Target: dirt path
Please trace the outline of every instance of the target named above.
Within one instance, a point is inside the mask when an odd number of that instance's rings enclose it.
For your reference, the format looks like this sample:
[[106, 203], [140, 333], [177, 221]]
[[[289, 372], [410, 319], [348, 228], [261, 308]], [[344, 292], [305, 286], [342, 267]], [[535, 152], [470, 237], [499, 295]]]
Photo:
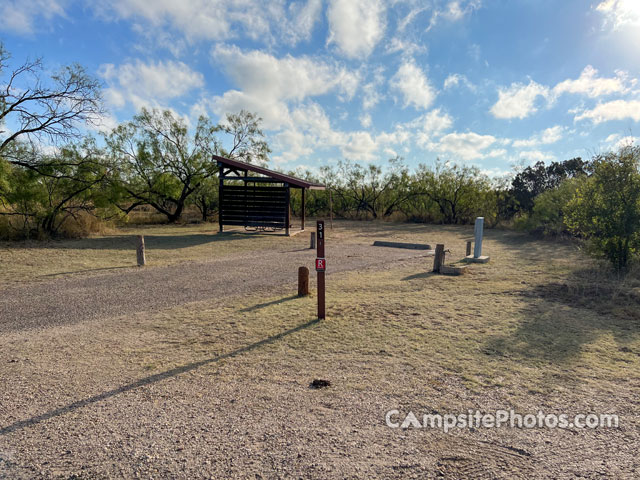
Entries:
[[[217, 297], [242, 295], [297, 281], [297, 268], [304, 265], [312, 269], [316, 251], [307, 249], [288, 251], [255, 251], [206, 262], [192, 262], [166, 267], [159, 267], [120, 269], [101, 274], [63, 276], [44, 282], [0, 289], [0, 333], [86, 321], [145, 311], [153, 311]], [[390, 267], [402, 260], [426, 256], [428, 252], [352, 244], [327, 248], [328, 274], [371, 267]], [[313, 284], [316, 275], [311, 275]]]

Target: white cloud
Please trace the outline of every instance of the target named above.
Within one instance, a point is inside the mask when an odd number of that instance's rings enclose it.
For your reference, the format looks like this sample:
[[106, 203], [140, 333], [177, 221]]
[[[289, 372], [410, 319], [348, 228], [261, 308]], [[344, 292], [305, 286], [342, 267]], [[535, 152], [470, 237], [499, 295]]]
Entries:
[[348, 135], [333, 130], [328, 117], [320, 105], [313, 102], [309, 102], [295, 108], [291, 113], [287, 110], [284, 114], [287, 122], [282, 122], [278, 128], [279, 132], [275, 136], [277, 150], [281, 151], [281, 154], [273, 159], [278, 163], [290, 162], [321, 149], [345, 145], [348, 139]]
[[322, 0], [308, 0], [305, 5], [303, 2], [292, 2], [288, 8], [291, 15], [291, 20], [289, 25], [282, 29], [289, 30], [290, 43], [295, 44], [302, 40], [308, 41], [316, 24], [320, 17], [322, 6]]
[[449, 0], [445, 2], [439, 2], [441, 5], [437, 7], [433, 10], [431, 19], [427, 31], [431, 30], [441, 19], [451, 22], [461, 21], [466, 16], [471, 14], [481, 6], [481, 0]]
[[417, 145], [423, 148], [428, 148], [432, 143], [434, 139], [446, 131], [450, 129], [453, 124], [453, 119], [439, 108], [437, 108], [427, 113], [408, 123], [406, 126], [416, 131], [414, 135]]
[[625, 72], [618, 71], [616, 77], [612, 78], [597, 78], [598, 71], [589, 64], [583, 71], [578, 79], [572, 80], [568, 79], [556, 85], [552, 91], [556, 94], [568, 93], [583, 94], [593, 98], [613, 93], [626, 93], [628, 89], [625, 84], [627, 76]]
[[278, 58], [260, 51], [243, 52], [238, 47], [219, 46], [213, 50], [213, 56], [234, 82], [238, 89], [230, 90], [220, 96], [214, 97], [212, 103], [215, 113], [220, 116], [244, 108], [257, 113], [264, 118], [266, 128], [273, 129], [281, 128], [289, 122], [288, 102], [301, 102], [308, 98], [334, 92], [351, 100], [359, 84], [359, 76], [342, 67], [304, 57], [297, 58], [289, 56]]
[[596, 10], [605, 16], [605, 24], [616, 29], [628, 24], [635, 25], [640, 24], [640, 5], [637, 0], [603, 0], [596, 6]]
[[162, 61], [145, 63], [138, 60], [133, 63], [127, 63], [117, 66], [110, 64], [102, 64], [98, 73], [106, 80], [108, 87], [105, 91], [105, 98], [110, 105], [116, 108], [123, 108], [127, 103], [131, 103], [137, 110], [143, 106], [157, 106], [159, 101], [164, 101], [182, 96], [193, 90], [204, 86], [204, 78], [202, 74], [193, 70], [183, 62], [169, 61]]
[[415, 7], [410, 10], [408, 14], [407, 14], [402, 18], [398, 20], [397, 25], [397, 30], [402, 33], [407, 27], [408, 25], [412, 23], [417, 16], [428, 9], [426, 7], [418, 6], [420, 7]]
[[[637, 82], [637, 79], [629, 79], [627, 73], [623, 71], [616, 71], [615, 77], [598, 77], [598, 72], [592, 65], [587, 65], [577, 79], [567, 79], [557, 84], [553, 89], [530, 80], [529, 84], [514, 83], [509, 87], [499, 87], [499, 99], [492, 107], [490, 111], [497, 118], [507, 119], [516, 118], [523, 119], [536, 112], [540, 106], [539, 98], [548, 106], [552, 105], [560, 95], [567, 93], [586, 95], [591, 98], [596, 98], [614, 93], [621, 94], [628, 93]], [[579, 116], [575, 119], [587, 118]], [[575, 109], [569, 112], [575, 114]], [[450, 80], [457, 84], [457, 80]], [[447, 86], [447, 81], [445, 81], [445, 89]]]
[[426, 53], [427, 49], [425, 45], [420, 45], [414, 42], [403, 40], [397, 37], [393, 37], [388, 43], [386, 47], [385, 52], [389, 54], [396, 53], [400, 53], [405, 56], [408, 57], [415, 55], [417, 53]]
[[361, 124], [363, 128], [370, 128], [372, 124], [372, 118], [370, 114], [366, 113], [366, 114], [361, 115], [359, 119]]
[[374, 73], [373, 80], [362, 87], [363, 93], [363, 108], [365, 111], [371, 109], [381, 101], [383, 97], [379, 92], [379, 88], [385, 81], [384, 70], [381, 66]]
[[533, 150], [529, 151], [523, 151], [519, 153], [519, 158], [522, 160], [527, 160], [531, 163], [542, 161], [542, 162], [555, 160], [555, 156], [549, 153], [547, 153], [537, 150]]
[[488, 153], [484, 151], [496, 142], [496, 137], [489, 135], [481, 135], [473, 132], [461, 133], [449, 133], [443, 137], [436, 143], [429, 145], [429, 150], [453, 154], [454, 160], [458, 158], [462, 160], [467, 161], [485, 158], [489, 155], [495, 155], [496, 151], [494, 150]]
[[93, 122], [88, 124], [87, 127], [91, 130], [98, 132], [105, 133], [109, 133], [118, 126], [118, 120], [112, 115], [107, 113], [102, 115]]
[[331, 0], [327, 12], [329, 24], [329, 36], [327, 42], [329, 44], [335, 43], [342, 54], [350, 58], [362, 58], [368, 56], [382, 38], [385, 30], [385, 22], [384, 18], [385, 8], [382, 0]]
[[637, 137], [629, 135], [627, 136], [622, 136], [618, 134], [611, 134], [606, 138], [605, 143], [607, 144], [607, 148], [611, 150], [618, 150], [624, 147], [635, 145], [638, 145], [640, 139]]
[[284, 163], [293, 161], [303, 156], [329, 149], [337, 148], [342, 156], [350, 160], [367, 162], [379, 159], [381, 154], [395, 157], [396, 151], [392, 146], [404, 146], [410, 139], [410, 133], [403, 124], [396, 126], [394, 130], [389, 132], [382, 132], [376, 135], [364, 130], [359, 130], [348, 132], [333, 130], [329, 119], [321, 106], [313, 102], [309, 102], [294, 109], [291, 113], [291, 122], [276, 135], [276, 148], [283, 153], [275, 158], [276, 163]]
[[462, 85], [471, 90], [475, 92], [476, 88], [468, 79], [464, 74], [455, 74], [451, 74], [445, 79], [443, 87], [445, 90], [453, 88]]
[[544, 99], [548, 99], [550, 95], [550, 91], [548, 87], [539, 84], [531, 80], [529, 84], [513, 83], [509, 88], [499, 88], [499, 98], [496, 104], [494, 104], [490, 111], [496, 118], [505, 119], [517, 118], [521, 119], [525, 118], [538, 110], [536, 102], [539, 96]]
[[517, 140], [513, 142], [513, 147], [518, 148], [528, 148], [540, 145], [546, 145], [555, 143], [562, 139], [565, 127], [557, 125], [558, 126], [550, 127], [535, 135], [526, 140]]
[[405, 107], [412, 105], [418, 109], [426, 109], [430, 107], [436, 96], [436, 92], [430, 84], [428, 79], [424, 72], [412, 61], [406, 61], [400, 67], [396, 74], [391, 78], [390, 83], [391, 87], [399, 92], [403, 95]]
[[230, 76], [243, 90], [256, 93], [268, 97], [280, 99], [301, 100], [309, 96], [320, 95], [336, 89], [350, 99], [354, 94], [359, 82], [358, 76], [342, 67], [336, 65], [313, 60], [307, 57], [298, 57], [286, 56], [280, 59], [261, 51], [242, 52], [238, 47], [218, 46], [213, 52], [215, 58], [227, 72]]
[[188, 1], [162, 0], [112, 0], [107, 3], [93, 2], [92, 9], [105, 18], [130, 20], [136, 23], [145, 21], [145, 29], [152, 29], [160, 35], [165, 35], [168, 29], [183, 36], [190, 42], [201, 40], [224, 40], [236, 36], [240, 33], [254, 40], [273, 44], [277, 38], [290, 44], [309, 39], [314, 27], [320, 18], [322, 4], [321, 0], [296, 1], [288, 3], [283, 0], [275, 0], [268, 2], [257, 0], [245, 0], [234, 2], [222, 0], [192, 0]]
[[578, 114], [574, 118], [575, 121], [585, 120], [586, 119], [591, 120], [595, 125], [606, 121], [630, 119], [636, 122], [640, 122], [640, 101], [636, 100], [615, 100], [606, 103], [602, 103], [590, 110], [586, 110]]
[[0, 4], [0, 31], [6, 31], [24, 35], [30, 34], [34, 33], [36, 20], [41, 17], [48, 21], [58, 16], [65, 17], [66, 0], [32, 0], [28, 1], [20, 0], [3, 0]]
[[376, 153], [378, 149], [378, 145], [367, 131], [358, 131], [350, 134], [347, 143], [341, 147], [341, 151], [344, 157], [350, 159], [358, 161], [369, 161], [373, 160], [377, 157]]

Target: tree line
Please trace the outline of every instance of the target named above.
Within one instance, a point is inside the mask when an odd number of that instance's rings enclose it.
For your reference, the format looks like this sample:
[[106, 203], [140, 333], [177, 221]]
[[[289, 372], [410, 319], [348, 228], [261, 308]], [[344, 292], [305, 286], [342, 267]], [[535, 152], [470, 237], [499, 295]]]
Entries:
[[[260, 126], [261, 118], [244, 110], [215, 125], [204, 115], [190, 129], [187, 120], [169, 110], [143, 109], [130, 121], [122, 123], [98, 140], [80, 130], [103, 115], [100, 84], [79, 65], [71, 65], [48, 77], [40, 60], [28, 61], [9, 71], [9, 54], [0, 46], [0, 237], [33, 237], [55, 236], [69, 233], [69, 226], [88, 218], [125, 221], [130, 213], [140, 208], [152, 209], [169, 222], [179, 222], [187, 211], [197, 211], [202, 221], [216, 220], [218, 204], [217, 166], [210, 158], [215, 154], [267, 166], [270, 150]], [[357, 219], [382, 219], [464, 225], [483, 215], [489, 226], [508, 225], [544, 235], [569, 235], [586, 241], [594, 255], [606, 256], [617, 269], [625, 269], [637, 255], [640, 247], [640, 148], [630, 145], [587, 161], [577, 158], [545, 165], [542, 161], [521, 170], [510, 179], [492, 179], [474, 166], [436, 161], [434, 165], [420, 164], [412, 170], [398, 157], [390, 159], [384, 167], [370, 164], [364, 165], [343, 160], [314, 172], [286, 172], [327, 185], [327, 191], [315, 191], [306, 197], [306, 212], [312, 216], [327, 216], [330, 210], [337, 217]], [[301, 213], [301, 195], [294, 189], [291, 204], [293, 215]]]

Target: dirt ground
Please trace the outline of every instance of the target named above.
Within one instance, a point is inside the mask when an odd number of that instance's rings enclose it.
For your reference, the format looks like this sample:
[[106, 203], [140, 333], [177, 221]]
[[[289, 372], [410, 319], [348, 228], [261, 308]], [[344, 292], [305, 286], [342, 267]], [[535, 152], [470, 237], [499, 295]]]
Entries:
[[[110, 236], [58, 243], [0, 244], [0, 478], [639, 478], [640, 281], [634, 272], [622, 280], [611, 276], [569, 244], [536, 240], [512, 232], [486, 230], [484, 253], [492, 256], [489, 264], [472, 266], [468, 276], [450, 277], [430, 274], [432, 259], [423, 252], [370, 246], [375, 239], [446, 244], [448, 262], [461, 259], [472, 228], [341, 222], [327, 232], [327, 320], [315, 320], [315, 297], [295, 297], [297, 266], [312, 266], [314, 254], [308, 247], [308, 237], [217, 235], [214, 226], [146, 228], [149, 267], [133, 268], [132, 229]], [[392, 409], [400, 423], [406, 414], [491, 413], [499, 409], [528, 414], [617, 414], [619, 428], [574, 429], [542, 428], [459, 428], [448, 432], [435, 428], [389, 428], [384, 417]], [[329, 388], [310, 389], [313, 379], [328, 379]]]

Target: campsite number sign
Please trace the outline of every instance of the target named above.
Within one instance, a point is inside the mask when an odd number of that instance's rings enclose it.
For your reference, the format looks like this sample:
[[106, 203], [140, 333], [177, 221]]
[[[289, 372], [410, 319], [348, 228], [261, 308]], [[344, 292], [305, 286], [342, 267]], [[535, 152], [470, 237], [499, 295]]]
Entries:
[[324, 221], [319, 220], [316, 225], [317, 239], [317, 250], [316, 267], [317, 275], [318, 297], [318, 319], [325, 319], [325, 273], [326, 267], [325, 252]]

